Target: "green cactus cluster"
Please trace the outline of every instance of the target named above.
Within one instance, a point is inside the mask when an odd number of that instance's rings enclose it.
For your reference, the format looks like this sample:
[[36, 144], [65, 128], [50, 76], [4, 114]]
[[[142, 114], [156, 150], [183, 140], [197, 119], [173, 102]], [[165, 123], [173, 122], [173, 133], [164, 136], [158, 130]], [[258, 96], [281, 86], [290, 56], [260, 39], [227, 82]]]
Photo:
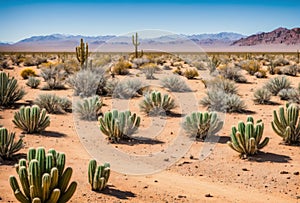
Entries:
[[80, 44], [80, 45], [76, 47], [76, 54], [77, 60], [78, 60], [80, 64], [82, 69], [87, 67], [88, 55], [89, 54], [88, 47], [88, 43], [84, 43], [83, 39], [81, 39]]
[[122, 112], [117, 111], [119, 110], [112, 110], [111, 112], [107, 112], [102, 116], [99, 117], [100, 127], [101, 132], [108, 136], [109, 141], [113, 142], [117, 142], [121, 139], [127, 138], [137, 130], [140, 124], [140, 117], [136, 115], [136, 113], [132, 114], [129, 110]]
[[70, 200], [77, 188], [77, 183], [73, 182], [69, 184], [73, 171], [71, 167], [65, 168], [65, 162], [66, 158], [64, 153], [57, 153], [54, 149], [50, 149], [46, 155], [44, 147], [42, 147], [36, 149], [30, 148], [27, 155], [27, 159], [20, 159], [18, 164], [16, 168], [19, 178], [21, 184], [21, 188], [15, 176], [10, 176], [9, 181], [12, 189], [17, 200], [23, 203], [64, 203]]
[[138, 34], [136, 31], [135, 35], [136, 36], [132, 35], [132, 44], [134, 45], [135, 49], [135, 58], [139, 58], [143, 56], [143, 51], [142, 49], [140, 53], [138, 53], [138, 47], [140, 44], [140, 42], [138, 42]]
[[97, 166], [97, 164], [96, 160], [92, 159], [94, 160], [90, 160], [88, 168], [88, 180], [90, 184], [93, 191], [99, 191], [103, 190], [106, 186], [110, 175], [110, 164], [108, 163], [103, 164], [105, 165], [101, 165]]
[[28, 107], [22, 106], [18, 112], [15, 112], [13, 122], [17, 127], [21, 129], [25, 132], [30, 134], [33, 133], [37, 133], [42, 131], [47, 127], [50, 125], [50, 118], [46, 113], [46, 109], [39, 109], [41, 108], [36, 105], [31, 106], [33, 107], [27, 106]]
[[25, 92], [24, 90], [19, 88], [17, 82], [17, 81], [14, 77], [10, 78], [9, 75], [4, 72], [1, 71], [0, 74], [0, 106], [8, 106], [13, 104], [17, 101], [22, 99], [25, 94]]
[[269, 139], [267, 136], [261, 143], [262, 135], [263, 137], [264, 125], [262, 121], [263, 120], [258, 120], [254, 126], [254, 121], [252, 117], [250, 115], [247, 119], [247, 123], [245, 124], [244, 122], [240, 121], [237, 128], [234, 126], [232, 127], [231, 140], [226, 143], [234, 150], [240, 153], [240, 154], [242, 158], [246, 158], [250, 155], [254, 155], [255, 154], [261, 149], [267, 145], [269, 141]]
[[23, 141], [21, 137], [17, 142], [13, 142], [15, 141], [15, 134], [16, 133], [12, 132], [9, 133], [7, 129], [3, 127], [1, 128], [0, 129], [0, 160], [3, 159], [8, 159], [12, 157], [12, 155], [19, 151], [23, 146]]
[[154, 91], [146, 93], [145, 97], [144, 95], [144, 99], [140, 104], [140, 110], [145, 113], [152, 116], [161, 115], [169, 112], [174, 108], [176, 107], [174, 99], [173, 99], [167, 94], [162, 95], [159, 91], [155, 91], [154, 89]]
[[203, 140], [208, 136], [213, 135], [220, 131], [222, 129], [223, 125], [223, 121], [220, 120], [216, 112], [194, 112], [187, 116], [184, 123], [183, 122], [183, 126], [185, 130], [191, 137], [195, 137], [197, 139]]
[[282, 107], [279, 108], [278, 115], [275, 109], [273, 112], [273, 121], [271, 122], [272, 128], [276, 134], [283, 138], [284, 142], [287, 144], [296, 144], [300, 142], [300, 124], [299, 111], [299, 107], [295, 104], [286, 104], [286, 108]]

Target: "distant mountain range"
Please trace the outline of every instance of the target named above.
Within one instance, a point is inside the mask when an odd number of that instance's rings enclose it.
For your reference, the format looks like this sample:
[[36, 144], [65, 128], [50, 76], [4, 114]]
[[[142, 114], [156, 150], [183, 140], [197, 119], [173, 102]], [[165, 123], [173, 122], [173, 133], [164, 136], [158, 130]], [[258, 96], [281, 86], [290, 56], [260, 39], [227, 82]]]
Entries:
[[[254, 47], [270, 45], [282, 45], [286, 46], [295, 45], [300, 45], [300, 28], [287, 29], [285, 28], [279, 28], [268, 33], [262, 32], [249, 36], [231, 32], [223, 32], [215, 34], [173, 35], [167, 35], [150, 38], [140, 38], [139, 40], [141, 43], [140, 49], [149, 50], [178, 51], [198, 51], [200, 46], [205, 49], [213, 49], [217, 47], [228, 49], [235, 51], [237, 51], [243, 47]], [[97, 50], [106, 51], [116, 51], [121, 52], [132, 51], [132, 47], [131, 36], [117, 36], [113, 35], [97, 36], [67, 35], [61, 34], [51, 34], [53, 35], [39, 36], [35, 36], [10, 44], [0, 42], [0, 51], [73, 51], [78, 44], [80, 39], [83, 38], [85, 42], [89, 42], [89, 48], [93, 51]], [[188, 47], [193, 47], [193, 49], [187, 48]]]

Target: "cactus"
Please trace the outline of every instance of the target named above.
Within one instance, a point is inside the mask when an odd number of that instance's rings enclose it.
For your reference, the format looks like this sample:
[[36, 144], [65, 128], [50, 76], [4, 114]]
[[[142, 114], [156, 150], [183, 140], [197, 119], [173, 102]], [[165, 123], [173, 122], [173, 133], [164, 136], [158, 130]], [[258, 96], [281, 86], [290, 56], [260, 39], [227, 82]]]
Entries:
[[82, 70], [83, 69], [87, 67], [88, 55], [89, 54], [88, 49], [88, 43], [84, 44], [83, 39], [81, 39], [80, 44], [80, 45], [76, 47], [76, 55], [77, 59], [81, 65]]
[[300, 53], [298, 49], [297, 51], [297, 62], [299, 65], [300, 61]]
[[220, 131], [223, 126], [223, 122], [219, 119], [217, 113], [215, 112], [210, 112], [212, 113], [207, 112], [201, 113], [203, 112], [194, 112], [187, 116], [185, 121], [183, 124], [183, 126], [186, 132], [192, 137], [203, 140], [208, 136], [213, 135]]
[[17, 180], [15, 176], [10, 176], [9, 181], [12, 189], [17, 200], [23, 203], [38, 202], [44, 203], [45, 202], [55, 202], [64, 203], [70, 200], [75, 191], [77, 187], [77, 183], [73, 182], [69, 184], [72, 173], [72, 168], [69, 167], [64, 170], [65, 162], [65, 157], [64, 153], [57, 153], [54, 149], [50, 149], [46, 155], [44, 148], [41, 147], [36, 149], [32, 148], [29, 149], [27, 157], [28, 163], [25, 159], [21, 159], [17, 167], [17, 171], [21, 185], [20, 187]]
[[135, 35], [136, 36], [132, 35], [132, 44], [134, 45], [135, 49], [135, 58], [139, 58], [143, 56], [143, 49], [139, 55], [138, 51], [138, 47], [140, 44], [140, 42], [138, 42], [138, 35], [137, 31]]
[[13, 154], [19, 151], [23, 146], [23, 141], [21, 137], [17, 142], [14, 142], [15, 137], [15, 133], [12, 132], [8, 133], [8, 131], [6, 128], [2, 127], [1, 129], [0, 127], [0, 160], [3, 159], [7, 159], [11, 158]]
[[14, 77], [10, 78], [9, 79], [9, 74], [7, 74], [4, 72], [0, 72], [0, 106], [8, 106], [13, 104], [17, 101], [21, 99], [22, 99], [25, 94], [24, 90], [18, 88], [17, 80]]
[[106, 186], [110, 175], [110, 164], [108, 163], [103, 164], [105, 165], [101, 165], [97, 166], [97, 164], [96, 160], [90, 160], [88, 168], [88, 180], [90, 184], [93, 191], [99, 191], [103, 190]]
[[100, 116], [99, 118], [100, 126], [100, 130], [107, 136], [108, 136], [109, 141], [113, 142], [117, 142], [121, 139], [123, 138], [127, 138], [137, 130], [140, 124], [140, 117], [138, 116], [134, 113], [133, 114], [128, 110], [129, 111], [120, 112], [116, 110], [112, 110], [111, 112], [108, 112], [103, 115], [105, 116]]
[[140, 104], [140, 110], [148, 114], [148, 115], [152, 115], [154, 116], [159, 115], [170, 112], [171, 110], [172, 109], [176, 107], [174, 99], [170, 98], [168, 94], [162, 95], [161, 94], [159, 91], [154, 91], [150, 92], [149, 94], [149, 92], [144, 96], [144, 100]]
[[36, 105], [31, 106], [33, 107], [26, 107], [22, 106], [18, 112], [15, 112], [13, 122], [17, 127], [21, 129], [25, 132], [30, 134], [42, 131], [47, 127], [50, 125], [50, 119], [48, 115], [46, 115], [46, 109], [41, 109]]
[[300, 142], [300, 126], [299, 109], [296, 104], [286, 104], [286, 109], [283, 108], [285, 107], [280, 107], [279, 110], [278, 115], [275, 109], [273, 115], [273, 119], [274, 119], [271, 123], [273, 129], [275, 133], [282, 137], [285, 143], [290, 145], [292, 144], [296, 144]]
[[103, 107], [103, 102], [100, 98], [100, 97], [96, 95], [94, 96], [89, 98], [85, 98], [82, 102], [78, 102], [75, 111], [80, 115], [80, 119], [85, 120], [89, 120], [89, 121], [93, 120], [97, 120], [97, 118], [101, 110], [102, 105]]
[[231, 140], [226, 143], [234, 150], [240, 153], [241, 157], [243, 158], [247, 158], [247, 156], [256, 154], [258, 150], [262, 149], [264, 147], [268, 144], [269, 140], [268, 136], [261, 142], [262, 137], [264, 128], [264, 125], [261, 120], [259, 120], [257, 122], [255, 127], [253, 118], [249, 116], [247, 119], [247, 123], [245, 124], [244, 122], [240, 121], [237, 128], [234, 126], [232, 127]]

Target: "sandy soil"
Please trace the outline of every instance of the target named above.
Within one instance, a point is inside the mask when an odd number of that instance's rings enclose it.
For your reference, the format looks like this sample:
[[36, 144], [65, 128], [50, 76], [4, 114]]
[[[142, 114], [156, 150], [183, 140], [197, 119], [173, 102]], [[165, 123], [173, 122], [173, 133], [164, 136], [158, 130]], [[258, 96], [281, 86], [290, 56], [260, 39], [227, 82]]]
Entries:
[[[257, 79], [247, 74], [248, 84], [238, 84], [239, 94], [246, 103], [249, 110], [254, 111], [252, 115], [255, 119], [262, 118], [265, 124], [264, 136], [270, 137], [270, 143], [255, 157], [250, 160], [241, 160], [236, 152], [230, 149], [225, 142], [229, 140], [231, 125], [236, 125], [239, 120], [245, 120], [248, 114], [226, 114], [225, 125], [219, 133], [220, 138], [209, 155], [203, 161], [199, 155], [207, 143], [195, 142], [187, 154], [173, 165], [162, 171], [148, 175], [126, 175], [113, 171], [107, 189], [101, 193], [92, 192], [87, 181], [87, 169], [88, 161], [92, 158], [82, 144], [76, 132], [73, 115], [69, 113], [62, 115], [51, 115], [51, 125], [42, 134], [32, 135], [25, 134], [25, 148], [20, 151], [25, 154], [29, 147], [36, 147], [43, 146], [47, 149], [52, 148], [67, 153], [67, 165], [72, 167], [74, 171], [72, 179], [78, 182], [78, 189], [70, 202], [256, 202], [290, 202], [300, 202], [300, 175], [297, 175], [300, 170], [300, 148], [281, 144], [281, 138], [274, 133], [271, 128], [272, 110], [277, 110], [279, 105], [255, 105], [252, 99], [254, 90], [264, 84], [268, 79]], [[23, 67], [15, 67], [15, 70], [5, 70], [18, 79], [20, 85], [24, 87], [27, 93], [23, 100], [18, 102], [16, 107], [0, 111], [0, 124], [20, 134], [20, 130], [14, 127], [11, 121], [14, 113], [21, 105], [29, 103], [35, 99], [38, 94], [47, 92], [66, 96], [72, 99], [72, 90], [49, 91], [35, 90], [31, 89], [25, 85], [25, 81], [21, 78], [19, 73]], [[139, 154], [146, 154], [164, 149], [173, 139], [171, 132], [179, 127], [180, 117], [168, 117], [166, 126], [162, 132], [157, 138], [164, 144], [150, 145], [141, 143], [134, 145], [117, 144], [113, 146], [122, 151]], [[8, 181], [9, 174], [17, 175], [14, 168], [15, 161], [0, 164], [0, 202], [17, 202], [11, 191]], [[197, 100], [206, 92], [200, 80], [190, 80], [186, 82], [194, 89]], [[112, 100], [104, 97], [104, 102], [107, 106], [103, 107], [104, 112], [110, 108]], [[295, 87], [300, 81], [299, 76], [290, 79]], [[150, 121], [145, 116], [144, 121], [144, 127], [148, 125]], [[284, 104], [279, 99], [274, 97], [272, 101]], [[142, 98], [136, 98], [131, 102], [136, 103]], [[182, 109], [178, 107], [175, 112], [180, 113]], [[134, 104], [132, 108], [138, 112]]]

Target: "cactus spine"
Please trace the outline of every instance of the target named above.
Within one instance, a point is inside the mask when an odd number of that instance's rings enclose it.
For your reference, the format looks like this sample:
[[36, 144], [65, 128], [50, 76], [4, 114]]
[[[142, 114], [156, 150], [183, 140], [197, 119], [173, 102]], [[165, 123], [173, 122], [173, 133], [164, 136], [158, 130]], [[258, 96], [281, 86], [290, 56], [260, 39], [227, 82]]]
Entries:
[[89, 54], [88, 49], [88, 43], [84, 43], [83, 40], [84, 39], [81, 39], [80, 44], [80, 45], [76, 47], [76, 55], [77, 59], [80, 63], [81, 64], [81, 68], [83, 69], [87, 67], [88, 55]]
[[110, 164], [108, 163], [103, 164], [105, 165], [101, 165], [97, 166], [97, 164], [96, 160], [90, 160], [88, 168], [88, 179], [90, 184], [93, 191], [99, 191], [103, 190], [106, 186], [110, 175]]
[[285, 107], [280, 107], [279, 110], [278, 115], [275, 109], [273, 112], [273, 121], [271, 122], [272, 128], [276, 134], [277, 134], [282, 137], [285, 143], [290, 145], [291, 144], [296, 144], [300, 142], [300, 127], [299, 108], [295, 105], [297, 104], [286, 104], [286, 109], [283, 108]]
[[75, 191], [77, 186], [77, 182], [73, 182], [69, 185], [70, 180], [72, 173], [72, 168], [69, 167], [67, 168], [59, 174], [58, 163], [61, 164], [60, 168], [63, 169], [65, 164], [65, 159], [60, 157], [66, 156], [62, 153], [55, 153], [53, 156], [53, 150], [49, 150], [47, 154], [45, 153], [45, 149], [41, 147], [37, 149], [30, 148], [27, 155], [28, 166], [25, 159], [21, 159], [17, 167], [17, 171], [21, 185], [20, 187], [17, 180], [15, 176], [10, 176], [9, 180], [10, 184], [15, 196], [19, 201], [23, 203], [44, 202], [56, 202], [65, 203], [71, 198]]
[[111, 142], [117, 142], [121, 139], [123, 138], [127, 138], [137, 130], [140, 124], [140, 117], [138, 116], [134, 113], [133, 114], [129, 111], [119, 112], [117, 110], [113, 110], [110, 112], [108, 112], [103, 115], [105, 116], [100, 116], [99, 119], [100, 125], [100, 129], [108, 138]]
[[136, 31], [135, 35], [136, 36], [132, 35], [132, 44], [134, 45], [135, 49], [135, 58], [138, 58], [143, 56], [143, 51], [142, 49], [140, 55], [138, 52], [138, 47], [140, 44], [140, 42], [138, 42], [138, 34]]
[[220, 131], [223, 126], [223, 122], [219, 119], [217, 113], [215, 112], [210, 112], [212, 113], [207, 112], [201, 113], [203, 112], [193, 112], [193, 113], [186, 117], [186, 119], [183, 125], [184, 128], [187, 133], [192, 137], [203, 140], [208, 136], [213, 135]]
[[269, 141], [269, 138], [267, 137], [261, 142], [262, 137], [264, 128], [264, 125], [261, 120], [259, 120], [257, 122], [255, 127], [253, 118], [249, 116], [247, 119], [247, 123], [245, 124], [244, 122], [240, 121], [237, 128], [234, 126], [232, 127], [231, 140], [226, 143], [234, 150], [240, 153], [241, 157], [246, 159], [248, 155], [253, 155], [257, 153], [257, 151], [261, 149], [267, 145]]
[[47, 127], [50, 125], [50, 117], [46, 114], [46, 110], [44, 109], [41, 110], [37, 105], [33, 105], [32, 107], [26, 107], [22, 106], [18, 112], [15, 112], [13, 122], [17, 127], [21, 129], [25, 132], [30, 134], [33, 133], [42, 131]]

